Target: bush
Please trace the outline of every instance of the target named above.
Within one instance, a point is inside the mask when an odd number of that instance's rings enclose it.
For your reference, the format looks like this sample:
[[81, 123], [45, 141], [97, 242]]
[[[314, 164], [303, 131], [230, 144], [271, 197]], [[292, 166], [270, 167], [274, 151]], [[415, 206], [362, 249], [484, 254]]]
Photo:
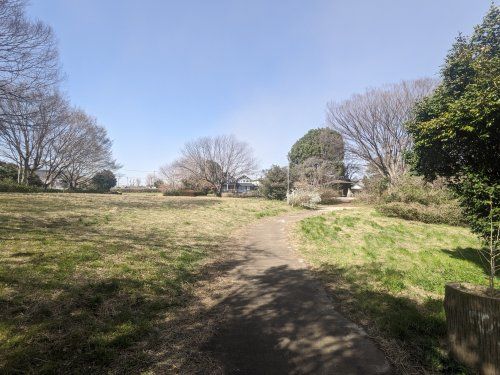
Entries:
[[414, 141], [414, 147], [411, 159], [415, 170], [430, 179], [440, 176], [448, 178], [454, 190], [460, 199], [466, 217], [473, 232], [483, 239], [488, 249], [486, 254], [482, 254], [489, 265], [489, 278], [491, 293], [494, 289], [496, 264], [500, 256], [500, 239], [498, 235], [500, 231], [500, 112], [499, 108], [500, 92], [498, 84], [500, 80], [500, 7], [492, 3], [482, 23], [476, 26], [473, 33], [470, 37], [459, 36], [447, 56], [441, 72], [441, 83], [433, 93], [418, 104], [414, 112], [414, 120], [406, 125]]
[[259, 190], [250, 190], [252, 191], [241, 192], [243, 193], [233, 192], [225, 192], [221, 194], [222, 197], [241, 198], [258, 198], [263, 196]]
[[334, 204], [338, 202], [337, 198], [341, 195], [340, 194], [338, 190], [329, 188], [324, 188], [319, 190], [322, 205], [323, 204]]
[[92, 178], [92, 185], [96, 190], [106, 192], [108, 191], [115, 186], [116, 186], [117, 182], [116, 178], [113, 172], [109, 170], [104, 170], [95, 174]]
[[7, 180], [17, 181], [18, 173], [17, 166], [14, 164], [0, 161], [0, 180], [9, 179]]
[[286, 167], [281, 167], [277, 165], [272, 165], [271, 168], [265, 171], [265, 175], [261, 182], [259, 189], [262, 196], [268, 199], [280, 200], [284, 200], [286, 198], [287, 190], [287, 184], [288, 172]]
[[451, 191], [447, 188], [443, 180], [437, 180], [432, 183], [428, 183], [421, 177], [405, 175], [387, 189], [379, 201], [377, 207], [378, 211], [388, 216], [429, 223], [455, 225], [464, 225], [463, 215], [458, 202], [453, 196]]
[[299, 206], [306, 208], [310, 208], [314, 209], [321, 202], [321, 198], [319, 193], [315, 191], [306, 190], [302, 189], [294, 189], [288, 196], [288, 204], [294, 207]]
[[198, 196], [205, 196], [208, 194], [204, 191], [198, 191], [186, 189], [180, 189], [176, 190], [168, 190], [163, 193], [164, 196], [189, 196], [193, 197]]
[[387, 178], [377, 175], [366, 177], [362, 180], [364, 187], [362, 191], [356, 194], [356, 198], [360, 201], [370, 204], [376, 204], [381, 203], [382, 199], [386, 194], [389, 186], [389, 182]]
[[387, 216], [401, 218], [407, 220], [418, 221], [426, 223], [439, 224], [445, 224], [457, 226], [465, 225], [462, 214], [457, 204], [425, 205], [418, 203], [389, 202], [376, 207], [379, 212]]
[[342, 136], [336, 131], [330, 128], [310, 129], [305, 135], [295, 142], [288, 155], [291, 165], [295, 166], [304, 163], [307, 159], [312, 158], [320, 159], [324, 161], [331, 161], [337, 163], [338, 168], [337, 173], [342, 172], [343, 167], [341, 162], [344, 158], [344, 142]]
[[158, 189], [154, 188], [150, 188], [130, 187], [114, 187], [109, 191], [112, 193], [158, 193], [161, 191]]
[[238, 195], [238, 197], [245, 198], [255, 198], [262, 197], [262, 195], [260, 191], [258, 190], [251, 190], [242, 193]]
[[447, 187], [443, 180], [437, 180], [431, 183], [427, 182], [421, 177], [408, 175], [403, 175], [399, 180], [389, 187], [383, 197], [384, 202], [418, 203], [422, 205], [435, 205], [448, 204], [454, 200], [452, 193]]
[[0, 192], [14, 192], [27, 193], [40, 192], [45, 190], [35, 186], [31, 186], [22, 184], [18, 184], [17, 182], [7, 178], [5, 179], [0, 180]]
[[18, 184], [17, 182], [10, 179], [0, 179], [0, 192], [35, 193], [70, 193], [93, 194], [121, 194], [121, 192], [116, 191], [108, 192], [104, 192], [100, 190], [90, 189], [82, 189], [66, 190], [45, 188], [37, 186]]

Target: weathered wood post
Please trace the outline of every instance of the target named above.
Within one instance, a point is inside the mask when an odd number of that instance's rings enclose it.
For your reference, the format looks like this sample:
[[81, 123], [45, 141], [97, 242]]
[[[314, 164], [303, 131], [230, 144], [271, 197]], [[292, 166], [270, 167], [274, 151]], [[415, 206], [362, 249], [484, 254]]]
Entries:
[[449, 342], [451, 354], [459, 361], [485, 375], [500, 375], [500, 296], [486, 296], [485, 290], [468, 284], [450, 283], [445, 286], [445, 308]]

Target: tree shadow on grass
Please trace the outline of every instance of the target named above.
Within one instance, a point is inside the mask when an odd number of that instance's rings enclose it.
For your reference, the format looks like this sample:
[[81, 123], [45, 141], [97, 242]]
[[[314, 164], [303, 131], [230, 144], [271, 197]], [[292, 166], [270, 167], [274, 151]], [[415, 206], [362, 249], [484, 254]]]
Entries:
[[330, 296], [336, 308], [355, 322], [361, 325], [377, 340], [383, 343], [382, 347], [398, 372], [407, 373], [435, 372], [451, 374], [458, 374], [467, 373], [466, 369], [446, 355], [446, 326], [442, 299], [429, 298], [421, 303], [394, 292], [385, 291], [384, 287], [375, 289], [372, 285], [373, 280], [366, 277], [368, 271], [359, 266], [354, 266], [342, 268], [328, 264], [324, 264], [315, 271], [316, 276], [324, 281]]
[[197, 208], [211, 207], [219, 205], [223, 203], [221, 199], [213, 198], [187, 197], [164, 197], [165, 200], [160, 202], [156, 201], [144, 201], [122, 200], [110, 201], [105, 204], [108, 209], [115, 208], [122, 208], [128, 210], [133, 210], [138, 209], [142, 210], [146, 209], [155, 211], [167, 209], [184, 210], [189, 210]]
[[[148, 371], [155, 373], [236, 373], [240, 374], [267, 373], [271, 374], [314, 373], [325, 367], [335, 368], [365, 362], [366, 349], [361, 336], [353, 333], [353, 327], [346, 321], [340, 324], [335, 312], [323, 305], [315, 306], [308, 296], [317, 293], [318, 284], [308, 270], [285, 267], [270, 267], [266, 272], [256, 275], [240, 275], [243, 284], [224, 284], [221, 299], [212, 304], [205, 304], [193, 287], [198, 282], [206, 286], [215, 282], [218, 277], [236, 269], [248, 258], [230, 258], [223, 261], [209, 264], [201, 269], [189, 268], [190, 260], [162, 271], [167, 275], [162, 283], [152, 285], [149, 281], [124, 274], [119, 277], [108, 277], [97, 280], [56, 278], [48, 285], [45, 276], [36, 273], [3, 275], [0, 281], [11, 286], [12, 295], [0, 298], [0, 315], [4, 331], [8, 332], [9, 341], [0, 344], [0, 373], [137, 373]], [[330, 341], [321, 341], [326, 331], [331, 335]]]
[[[440, 368], [442, 372], [460, 373], [460, 368], [442, 356], [440, 342], [444, 334], [444, 324], [442, 316], [442, 301], [434, 299], [419, 304], [406, 298], [363, 288], [364, 281], [360, 279], [347, 290], [332, 288], [331, 282], [342, 286], [355, 270], [325, 266], [315, 271], [286, 267], [272, 267], [258, 275], [240, 275], [243, 284], [225, 285], [224, 298], [211, 305], [204, 304], [192, 288], [186, 286], [199, 282], [209, 286], [220, 275], [236, 269], [248, 259], [232, 259], [206, 265], [201, 271], [180, 265], [162, 271], [169, 275], [162, 284], [151, 285], [148, 281], [126, 275], [95, 280], [60, 280], [49, 286], [50, 293], [40, 293], [46, 280], [40, 275], [3, 277], [0, 281], [9, 284], [14, 290], [12, 297], [0, 299], [1, 323], [12, 333], [8, 342], [0, 344], [0, 372], [65, 373], [136, 373], [147, 371], [166, 373], [228, 373], [249, 374], [258, 373], [281, 374], [317, 373], [326, 367], [340, 369], [347, 364], [366, 362], [366, 352], [359, 335], [352, 335], [353, 327], [347, 322], [340, 324], [337, 315], [326, 306], [312, 304], [309, 296], [315, 294], [320, 284], [313, 281], [320, 278], [326, 282], [335, 305], [353, 320], [362, 323], [367, 316], [387, 337], [395, 339], [418, 359], [416, 366]], [[322, 341], [325, 334], [334, 339]]]
[[[62, 229], [66, 230], [80, 226], [91, 226], [107, 220], [103, 215], [107, 211], [116, 208], [132, 211], [137, 209], [141, 210], [156, 211], [165, 211], [166, 209], [179, 210], [191, 210], [197, 208], [211, 207], [222, 204], [222, 200], [212, 199], [187, 198], [189, 199], [182, 199], [170, 200], [160, 203], [153, 201], [110, 201], [102, 202], [101, 210], [97, 211], [95, 202], [87, 204], [83, 203], [79, 204], [74, 207], [80, 211], [78, 214], [70, 213], [70, 208], [62, 206], [49, 206], [45, 205], [39, 209], [33, 211], [33, 214], [16, 217], [11, 214], [7, 213], [0, 214], [0, 226], [14, 228], [20, 231], [33, 231], [43, 229]], [[45, 215], [52, 212], [66, 213], [57, 217]], [[22, 213], [26, 213], [25, 209]]]
[[[26, 221], [21, 223], [20, 240], [27, 230], [36, 231], [40, 240], [66, 240], [72, 243], [85, 242], [85, 246], [78, 245], [76, 249], [67, 249], [59, 241], [55, 249], [34, 251], [20, 249], [3, 258], [0, 270], [0, 281], [5, 287], [0, 299], [0, 373], [99, 373], [120, 369], [120, 373], [130, 373], [142, 368], [148, 368], [157, 361], [155, 347], [163, 347], [177, 364], [188, 358], [189, 347], [195, 334], [185, 334], [204, 321], [193, 317], [190, 313], [178, 316], [176, 312], [196, 302], [192, 285], [213, 273], [200, 269], [199, 262], [219, 251], [224, 238], [220, 237], [190, 236], [191, 243], [173, 232], [146, 231], [138, 233], [132, 229], [112, 229], [104, 232], [96, 225], [82, 227], [80, 220], [74, 225], [66, 219], [59, 219], [45, 229], [46, 221]], [[117, 264], [105, 266], [105, 275], [98, 271], [86, 273], [82, 270], [91, 269], [104, 256], [123, 255], [127, 257], [117, 259], [124, 266], [139, 265], [143, 262], [150, 262], [149, 276], [132, 268], [122, 270]], [[20, 236], [16, 233], [11, 239], [12, 232], [6, 231], [10, 241]], [[175, 316], [167, 324], [165, 320], [168, 315]]]
[[448, 255], [452, 258], [456, 259], [465, 260], [477, 266], [484, 271], [484, 273], [487, 277], [489, 274], [489, 265], [486, 260], [481, 256], [480, 251], [485, 252], [482, 254], [486, 255], [487, 249], [483, 249], [479, 250], [476, 248], [465, 247], [467, 248], [458, 247], [454, 249], [441, 249], [442, 252]]
[[[126, 273], [118, 277], [107, 277], [96, 280], [65, 278], [48, 279], [42, 274], [21, 272], [0, 275], [0, 282], [9, 286], [11, 294], [0, 298], [0, 324], [6, 340], [0, 344], [0, 373], [98, 373], [109, 372], [129, 373], [148, 368], [158, 360], [156, 348], [161, 347], [179, 363], [189, 359], [190, 346], [195, 333], [186, 333], [204, 322], [201, 318], [177, 313], [189, 304], [197, 304], [191, 287], [206, 274], [192, 265], [196, 259], [185, 259], [160, 268], [154, 282], [140, 277], [128, 277]], [[174, 318], [166, 321], [168, 314], [173, 314]]]

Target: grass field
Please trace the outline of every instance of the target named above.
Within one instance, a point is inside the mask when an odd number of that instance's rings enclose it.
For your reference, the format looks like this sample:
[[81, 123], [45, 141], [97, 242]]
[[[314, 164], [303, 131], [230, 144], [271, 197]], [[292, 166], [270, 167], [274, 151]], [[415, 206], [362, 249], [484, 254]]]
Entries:
[[202, 326], [204, 322], [182, 324], [179, 319], [189, 305], [197, 282], [207, 264], [220, 257], [229, 235], [233, 230], [261, 217], [274, 215], [290, 210], [284, 203], [251, 199], [184, 198], [164, 197], [158, 194], [99, 195], [87, 194], [0, 194], [0, 373], [84, 373], [99, 372], [122, 373], [145, 371], [154, 363], [162, 363], [164, 369], [174, 372], [184, 363], [197, 360], [184, 343], [187, 335], [196, 336], [197, 332], [188, 332]]
[[374, 336], [396, 366], [398, 372], [410, 373], [440, 372], [457, 374], [466, 371], [447, 358], [444, 341], [446, 330], [443, 306], [444, 284], [450, 281], [464, 281], [481, 284], [486, 284], [486, 273], [476, 250], [480, 248], [480, 241], [465, 228], [418, 223], [394, 218], [383, 217], [371, 208], [349, 209], [306, 219], [299, 223], [298, 234], [299, 248], [326, 284], [338, 308], [346, 315], [366, 328], [370, 335]]

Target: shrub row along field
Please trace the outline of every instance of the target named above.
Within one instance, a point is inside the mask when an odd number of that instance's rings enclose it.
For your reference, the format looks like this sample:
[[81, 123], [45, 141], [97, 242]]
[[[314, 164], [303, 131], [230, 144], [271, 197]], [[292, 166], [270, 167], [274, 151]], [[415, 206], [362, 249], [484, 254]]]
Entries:
[[[362, 194], [361, 198], [368, 203], [373, 203], [377, 205], [377, 210], [387, 216], [419, 221], [427, 223], [438, 224], [458, 225], [465, 226], [466, 222], [458, 201], [447, 187], [443, 180], [439, 179], [431, 183], [425, 181], [422, 177], [407, 175], [403, 175], [395, 182], [390, 186], [377, 194], [377, 183], [373, 186], [367, 185], [373, 194]], [[378, 186], [379, 187], [384, 183], [379, 181]]]
[[339, 310], [351, 319], [364, 326], [377, 340], [401, 373], [421, 373], [425, 370], [453, 373], [465, 371], [447, 358], [443, 347], [446, 331], [443, 303], [445, 282], [464, 281], [479, 284], [487, 284], [485, 270], [477, 251], [481, 245], [478, 239], [465, 228], [415, 222], [385, 217], [369, 207], [340, 211], [306, 219], [299, 224], [299, 247], [305, 256], [314, 266], [315, 270], [325, 282]]
[[[0, 372], [82, 373], [97, 372], [138, 372], [164, 359], [164, 369], [173, 368], [187, 359], [179, 352], [185, 331], [175, 332], [160, 328], [167, 317], [178, 314], [178, 310], [189, 303], [194, 283], [199, 279], [202, 267], [219, 256], [230, 232], [237, 228], [261, 217], [275, 215], [290, 209], [284, 203], [254, 199], [233, 199], [164, 197], [159, 194], [89, 195], [79, 194], [0, 194], [0, 368]], [[161, 338], [169, 333], [168, 339]]]

